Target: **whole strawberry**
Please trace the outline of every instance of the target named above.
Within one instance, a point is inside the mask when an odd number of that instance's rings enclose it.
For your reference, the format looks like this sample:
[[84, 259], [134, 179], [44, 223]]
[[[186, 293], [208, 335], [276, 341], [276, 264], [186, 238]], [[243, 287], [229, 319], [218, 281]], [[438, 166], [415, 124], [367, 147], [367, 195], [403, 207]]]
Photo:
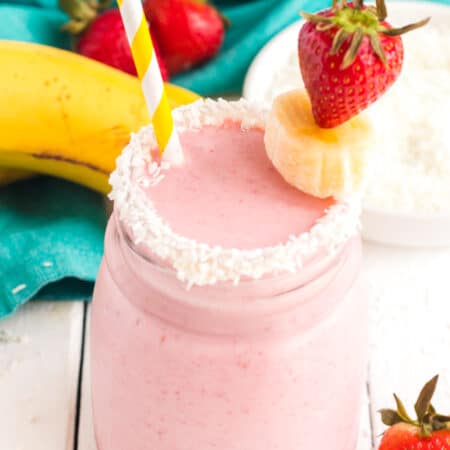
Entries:
[[186, 70], [210, 59], [217, 54], [223, 42], [225, 30], [225, 23], [223, 18], [217, 10], [203, 0], [144, 0], [144, 10], [151, 27], [152, 32], [159, 44], [162, 56], [169, 72], [170, 76]]
[[[61, 0], [59, 5], [69, 13], [72, 17], [72, 21], [65, 26], [68, 31], [77, 36], [75, 46], [75, 50], [82, 55], [98, 61], [133, 75], [137, 74], [136, 70], [120, 13], [116, 8], [101, 12], [102, 7], [100, 4], [88, 3], [83, 0]], [[168, 78], [168, 74], [163, 61], [161, 59], [157, 42], [153, 39], [156, 54], [163, 78], [166, 82]]]
[[431, 400], [437, 384], [438, 376], [436, 376], [426, 384], [422, 390], [415, 405], [417, 419], [411, 419], [401, 401], [394, 395], [397, 406], [397, 410], [384, 409], [380, 411], [382, 417], [383, 423], [391, 427], [384, 434], [378, 450], [450, 450], [450, 417], [437, 414], [431, 403]]
[[351, 3], [342, 0], [339, 4], [336, 0], [332, 8], [315, 14], [303, 14], [306, 21], [300, 31], [298, 42], [298, 50], [301, 73], [311, 100], [314, 117], [318, 125], [323, 128], [331, 128], [340, 125], [359, 113], [384, 94], [400, 75], [403, 62], [403, 45], [400, 35], [426, 24], [429, 19], [397, 29], [385, 21], [387, 14], [384, 0], [378, 0], [376, 8], [372, 6], [365, 7], [362, 0]]

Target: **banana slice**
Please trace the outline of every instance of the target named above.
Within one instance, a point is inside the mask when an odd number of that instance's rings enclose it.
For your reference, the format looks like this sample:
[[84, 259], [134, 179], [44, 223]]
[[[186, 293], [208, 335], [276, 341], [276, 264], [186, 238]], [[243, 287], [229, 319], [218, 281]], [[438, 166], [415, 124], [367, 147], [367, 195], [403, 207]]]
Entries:
[[320, 128], [315, 122], [312, 114], [310, 100], [305, 90], [295, 90], [281, 95], [275, 99], [266, 124], [265, 139], [266, 152], [275, 167], [287, 182], [302, 191], [319, 198], [333, 197], [338, 199], [362, 190], [364, 183], [368, 153], [375, 145], [375, 133], [367, 116], [360, 115], [337, 127], [329, 129]]

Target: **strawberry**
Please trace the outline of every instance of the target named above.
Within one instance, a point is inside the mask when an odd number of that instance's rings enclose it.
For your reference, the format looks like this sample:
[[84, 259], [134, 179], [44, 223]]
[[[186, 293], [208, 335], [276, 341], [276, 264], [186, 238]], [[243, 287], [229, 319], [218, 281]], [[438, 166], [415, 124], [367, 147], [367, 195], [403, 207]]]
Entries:
[[431, 403], [432, 398], [438, 381], [438, 376], [436, 376], [426, 384], [419, 395], [415, 408], [417, 419], [412, 419], [408, 414], [403, 404], [395, 394], [394, 395], [398, 410], [384, 409], [380, 411], [383, 423], [391, 427], [384, 434], [378, 450], [450, 450], [450, 416], [446, 416], [437, 414]]
[[334, 0], [332, 8], [315, 14], [302, 13], [306, 21], [300, 31], [298, 41], [298, 51], [301, 73], [311, 100], [314, 119], [321, 128], [333, 128], [345, 122], [366, 108], [384, 94], [400, 75], [403, 62], [403, 53], [402, 34], [426, 24], [430, 18], [401, 28], [393, 28], [385, 21], [387, 14], [384, 0], [378, 0], [376, 8], [372, 6], [365, 7], [362, 0], [348, 3], [344, 0]]
[[223, 18], [217, 10], [203, 0], [144, 0], [144, 10], [154, 35], [159, 44], [164, 61], [171, 76], [197, 65], [210, 59], [217, 54], [223, 42], [225, 30], [225, 23]]
[[[75, 45], [75, 49], [80, 54], [108, 65], [123, 71], [132, 75], [137, 75], [135, 66], [119, 10], [111, 9], [97, 14], [101, 8], [100, 5], [90, 6], [82, 0], [61, 0], [60, 4], [74, 19], [65, 26], [67, 30], [79, 36]], [[152, 39], [155, 49], [155, 53], [158, 60], [162, 75], [164, 80], [168, 81], [168, 74], [160, 55], [159, 49], [154, 39]], [[80, 4], [82, 9], [76, 9]]]

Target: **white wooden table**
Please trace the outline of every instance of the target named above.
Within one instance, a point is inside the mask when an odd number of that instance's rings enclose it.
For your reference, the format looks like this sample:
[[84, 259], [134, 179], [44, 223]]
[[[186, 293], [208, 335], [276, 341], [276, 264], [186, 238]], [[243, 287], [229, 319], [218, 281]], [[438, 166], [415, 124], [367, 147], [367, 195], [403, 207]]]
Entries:
[[[90, 404], [88, 326], [89, 308], [84, 303], [30, 303], [14, 316], [0, 323], [0, 450], [95, 450], [92, 427]], [[377, 443], [383, 429], [377, 413], [378, 409], [392, 404], [391, 396], [394, 389], [411, 407], [421, 385], [436, 373], [442, 374], [435, 403], [445, 408], [445, 400], [450, 398], [450, 362], [447, 355], [450, 344], [450, 250], [410, 250], [365, 244], [365, 260], [363, 272], [370, 289], [371, 341], [371, 353], [366, 402], [363, 409], [360, 440], [358, 450], [371, 450]]]

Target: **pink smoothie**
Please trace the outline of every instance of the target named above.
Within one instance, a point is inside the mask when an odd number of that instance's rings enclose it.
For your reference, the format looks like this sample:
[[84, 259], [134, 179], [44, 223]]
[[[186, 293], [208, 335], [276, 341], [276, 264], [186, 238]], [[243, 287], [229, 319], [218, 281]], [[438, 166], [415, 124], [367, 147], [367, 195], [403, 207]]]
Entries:
[[219, 128], [210, 126], [197, 131], [187, 131], [180, 136], [186, 161], [182, 167], [172, 168], [159, 185], [148, 189], [148, 195], [161, 215], [175, 231], [184, 236], [213, 245], [248, 249], [274, 245], [285, 242], [290, 235], [309, 230], [331, 204], [332, 200], [322, 200], [302, 193], [285, 182], [267, 157], [264, 148], [264, 132], [260, 129], [242, 131], [239, 124], [229, 123]]
[[[366, 351], [366, 302], [357, 282], [361, 256], [359, 238], [351, 238], [334, 255], [321, 252], [293, 273], [267, 273], [260, 279], [243, 279], [236, 285], [229, 281], [187, 289], [173, 271], [161, 266], [159, 258], [152, 258], [153, 249], [140, 242], [138, 253], [130, 243], [119, 215], [122, 204], [118, 203], [108, 226], [105, 242], [105, 253], [95, 290], [92, 312], [92, 382], [95, 431], [99, 450], [355, 450], [361, 398], [365, 377]], [[226, 248], [253, 249], [287, 243], [289, 237], [309, 230], [333, 202], [305, 195], [287, 185], [273, 168], [265, 155], [262, 130], [258, 127], [241, 131], [240, 124], [228, 121], [221, 126], [184, 131], [180, 136], [187, 162], [182, 167], [169, 169], [159, 184], [145, 188], [146, 198], [175, 233], [197, 241]], [[130, 174], [135, 183], [142, 182], [141, 176]]]

